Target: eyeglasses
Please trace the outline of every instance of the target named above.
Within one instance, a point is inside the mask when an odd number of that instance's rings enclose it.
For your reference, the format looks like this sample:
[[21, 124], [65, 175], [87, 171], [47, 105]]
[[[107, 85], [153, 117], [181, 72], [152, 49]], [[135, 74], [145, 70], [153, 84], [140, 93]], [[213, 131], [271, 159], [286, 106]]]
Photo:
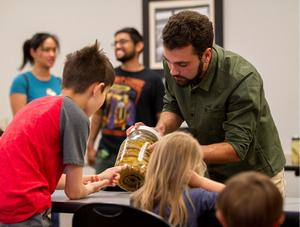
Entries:
[[114, 48], [117, 44], [124, 45], [129, 42], [131, 41], [129, 40], [123, 39], [119, 39], [121, 40], [118, 40], [113, 43], [112, 44], [112, 45]]

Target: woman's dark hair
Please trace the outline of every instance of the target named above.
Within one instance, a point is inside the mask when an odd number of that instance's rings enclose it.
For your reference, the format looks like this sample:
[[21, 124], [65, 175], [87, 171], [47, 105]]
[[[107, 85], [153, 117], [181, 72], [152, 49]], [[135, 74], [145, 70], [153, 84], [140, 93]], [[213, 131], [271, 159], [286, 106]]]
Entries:
[[19, 70], [22, 70], [29, 60], [30, 64], [33, 64], [34, 59], [32, 57], [30, 53], [30, 49], [36, 50], [39, 46], [40, 47], [47, 38], [52, 38], [55, 42], [58, 49], [60, 48], [59, 42], [57, 37], [55, 35], [47, 33], [36, 33], [32, 38], [25, 41], [23, 45], [23, 62], [22, 64], [19, 68]]

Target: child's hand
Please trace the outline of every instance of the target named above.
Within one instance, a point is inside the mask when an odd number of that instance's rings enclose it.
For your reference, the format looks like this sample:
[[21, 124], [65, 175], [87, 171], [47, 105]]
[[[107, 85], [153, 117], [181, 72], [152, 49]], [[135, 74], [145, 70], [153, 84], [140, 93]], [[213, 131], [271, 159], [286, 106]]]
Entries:
[[152, 144], [147, 147], [147, 150], [150, 150], [148, 151], [152, 153], [155, 147], [157, 142], [156, 142]]
[[109, 181], [109, 185], [112, 186], [116, 186], [120, 177], [120, 173], [124, 168], [125, 170], [126, 166], [117, 166], [109, 168], [102, 172], [103, 173], [98, 174], [98, 178], [99, 176], [101, 180], [103, 180], [105, 179]]
[[100, 177], [97, 175], [86, 175], [84, 176], [83, 177], [83, 184], [85, 185], [89, 183], [95, 182], [100, 180]]
[[110, 185], [110, 183], [108, 179], [102, 179], [104, 180], [100, 180], [92, 182], [90, 181], [85, 184], [85, 186], [88, 190], [89, 192], [88, 194], [94, 193], [100, 191], [101, 189]]

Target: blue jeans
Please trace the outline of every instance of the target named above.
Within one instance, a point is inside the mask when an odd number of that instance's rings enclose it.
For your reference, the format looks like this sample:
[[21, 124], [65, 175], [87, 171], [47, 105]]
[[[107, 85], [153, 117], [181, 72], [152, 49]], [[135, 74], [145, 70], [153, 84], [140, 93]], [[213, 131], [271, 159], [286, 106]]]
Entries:
[[4, 224], [0, 223], [0, 227], [51, 227], [51, 221], [49, 217], [49, 215], [51, 211], [51, 209], [49, 209], [39, 214], [35, 215], [28, 219], [22, 222], [15, 223], [9, 224]]

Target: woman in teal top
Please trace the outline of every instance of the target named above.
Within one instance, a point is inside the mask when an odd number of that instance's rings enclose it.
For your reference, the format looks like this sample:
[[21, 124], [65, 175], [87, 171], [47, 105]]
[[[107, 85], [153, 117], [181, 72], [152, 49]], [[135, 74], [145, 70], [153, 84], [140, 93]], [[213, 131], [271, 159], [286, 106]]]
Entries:
[[25, 41], [23, 45], [23, 62], [20, 68], [21, 71], [28, 62], [32, 65], [32, 70], [21, 74], [16, 77], [13, 82], [11, 86], [10, 93], [10, 98], [11, 108], [14, 115], [24, 106], [29, 102], [37, 98], [42, 97], [48, 95], [59, 95], [61, 92], [61, 79], [55, 76], [50, 73], [50, 69], [54, 64], [56, 59], [57, 53], [59, 46], [59, 42], [56, 36], [48, 33], [36, 33], [32, 38]]

